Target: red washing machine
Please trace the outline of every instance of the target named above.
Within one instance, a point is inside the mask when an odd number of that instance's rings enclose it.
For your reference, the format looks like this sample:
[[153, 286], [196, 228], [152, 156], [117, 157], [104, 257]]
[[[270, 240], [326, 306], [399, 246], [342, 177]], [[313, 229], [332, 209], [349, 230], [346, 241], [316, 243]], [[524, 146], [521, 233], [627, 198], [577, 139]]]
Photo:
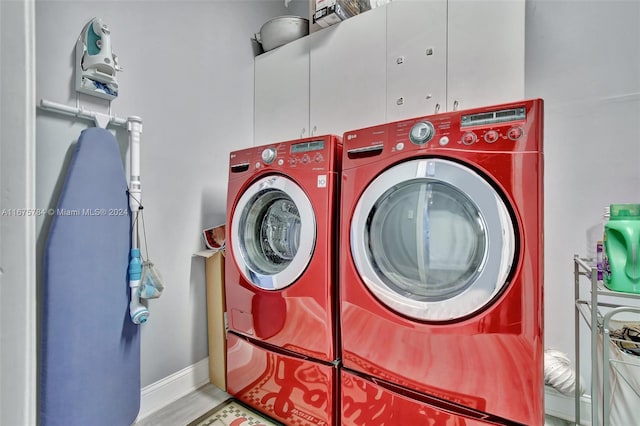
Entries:
[[543, 102], [539, 99], [405, 120], [349, 132], [344, 135], [340, 237], [340, 298], [342, 353], [341, 406], [343, 425], [417, 425], [544, 424], [543, 372]]
[[332, 237], [336, 231], [338, 221], [337, 202], [342, 143], [337, 136], [320, 136], [231, 152], [227, 207], [225, 275], [226, 306], [229, 329], [227, 337], [227, 391], [235, 397], [272, 417], [288, 424], [335, 424], [337, 412], [337, 366], [338, 362], [337, 311], [337, 239]]

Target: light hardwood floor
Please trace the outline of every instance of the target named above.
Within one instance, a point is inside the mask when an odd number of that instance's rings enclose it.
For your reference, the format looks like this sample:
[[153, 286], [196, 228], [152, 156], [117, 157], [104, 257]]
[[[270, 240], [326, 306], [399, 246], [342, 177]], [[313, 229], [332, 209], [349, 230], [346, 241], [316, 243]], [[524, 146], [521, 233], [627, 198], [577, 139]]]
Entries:
[[[144, 418], [137, 421], [131, 426], [185, 426], [198, 418], [221, 403], [231, 397], [228, 394], [211, 384], [208, 384], [181, 398]], [[568, 426], [572, 424], [563, 420], [557, 419], [550, 416], [546, 416], [545, 426]]]
[[211, 384], [208, 384], [181, 398], [144, 418], [137, 421], [131, 426], [185, 426], [229, 398], [229, 395]]

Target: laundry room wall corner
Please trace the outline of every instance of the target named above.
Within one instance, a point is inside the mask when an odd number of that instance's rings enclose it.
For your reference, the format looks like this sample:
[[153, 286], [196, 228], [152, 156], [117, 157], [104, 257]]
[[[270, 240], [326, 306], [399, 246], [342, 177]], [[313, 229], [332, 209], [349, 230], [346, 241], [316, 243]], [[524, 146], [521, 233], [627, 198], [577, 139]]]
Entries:
[[0, 217], [0, 378], [0, 425], [36, 425], [36, 326], [35, 229], [35, 216], [27, 214], [35, 209], [35, 98], [35, 21], [33, 0], [0, 2], [0, 45], [2, 68], [2, 75], [0, 92], [0, 209], [3, 213]]
[[[545, 347], [560, 350], [574, 357], [573, 337], [574, 329], [573, 254], [586, 255], [586, 231], [590, 225], [599, 221], [604, 207], [612, 203], [637, 203], [640, 183], [640, 169], [637, 165], [640, 154], [640, 127], [637, 119], [640, 114], [640, 29], [637, 24], [640, 14], [640, 3], [627, 1], [551, 2], [544, 0], [528, 0], [526, 4], [525, 92], [527, 97], [540, 97], [545, 99], [545, 339]], [[584, 362], [580, 369], [586, 380], [584, 384], [589, 388], [589, 355], [580, 357]], [[588, 331], [582, 327], [584, 347], [579, 348], [583, 354], [590, 354]]]
[[[287, 13], [281, 0], [258, 2], [212, 1], [115, 2], [99, 0], [88, 2], [35, 2], [37, 70], [36, 99], [44, 98], [75, 106], [76, 94], [73, 87], [74, 43], [88, 19], [99, 16], [110, 27], [112, 45], [125, 71], [117, 75], [121, 93], [111, 104], [112, 113], [119, 116], [137, 115], [143, 118], [144, 126], [141, 138], [141, 174], [146, 240], [142, 241], [142, 254], [149, 257], [162, 274], [166, 285], [162, 297], [150, 301], [150, 320], [141, 327], [141, 387], [146, 387], [207, 358], [205, 283], [202, 265], [192, 261], [192, 254], [203, 248], [201, 230], [223, 222], [227, 180], [228, 151], [253, 145], [253, 51], [251, 37], [267, 19]], [[55, 199], [55, 183], [65, 170], [65, 155], [87, 123], [38, 111], [36, 122], [37, 142], [36, 207], [48, 207]], [[109, 106], [105, 101], [80, 95], [81, 106], [106, 113]], [[194, 37], [193, 28], [216, 29], [216, 37]], [[41, 222], [35, 227], [38, 238], [47, 238]]]

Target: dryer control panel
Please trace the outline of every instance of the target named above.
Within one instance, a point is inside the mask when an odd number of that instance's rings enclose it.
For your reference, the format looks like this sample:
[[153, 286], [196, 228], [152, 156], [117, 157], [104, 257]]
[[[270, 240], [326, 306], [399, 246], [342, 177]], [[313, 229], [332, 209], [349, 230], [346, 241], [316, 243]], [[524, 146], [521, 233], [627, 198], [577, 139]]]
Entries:
[[[462, 150], [504, 152], [541, 151], [542, 119], [542, 99], [534, 99], [515, 103], [491, 106], [463, 111], [456, 111], [409, 119], [347, 132], [344, 136], [346, 156], [343, 161], [358, 160], [382, 154], [389, 155], [396, 153], [423, 151], [436, 155], [438, 150]], [[345, 162], [344, 167], [349, 167]]]

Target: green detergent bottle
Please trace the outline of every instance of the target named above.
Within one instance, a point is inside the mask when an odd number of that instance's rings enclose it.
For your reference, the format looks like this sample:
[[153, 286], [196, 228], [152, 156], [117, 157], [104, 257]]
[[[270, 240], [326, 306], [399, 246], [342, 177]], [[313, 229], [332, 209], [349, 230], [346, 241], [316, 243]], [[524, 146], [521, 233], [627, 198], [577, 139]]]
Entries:
[[614, 291], [633, 293], [640, 293], [640, 204], [611, 204], [609, 221], [605, 224], [604, 237], [603, 281], [607, 288]]

